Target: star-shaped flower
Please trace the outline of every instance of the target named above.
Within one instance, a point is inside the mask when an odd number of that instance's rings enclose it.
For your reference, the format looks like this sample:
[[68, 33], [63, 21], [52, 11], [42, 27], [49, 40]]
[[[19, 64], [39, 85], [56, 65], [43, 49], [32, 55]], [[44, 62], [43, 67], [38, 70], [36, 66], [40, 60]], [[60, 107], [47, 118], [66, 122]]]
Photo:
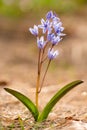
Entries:
[[46, 43], [46, 41], [44, 41], [44, 37], [42, 35], [39, 39], [37, 36], [37, 44], [40, 49], [43, 49]]
[[53, 49], [49, 49], [48, 52], [48, 58], [51, 60], [57, 57], [58, 54], [59, 56], [59, 54], [58, 50], [54, 51]]
[[63, 39], [58, 36], [56, 36], [54, 35], [51, 41], [52, 45], [56, 45]]
[[29, 28], [29, 30], [31, 33], [32, 34], [35, 36], [38, 36], [38, 26], [34, 25], [34, 28]]
[[46, 20], [46, 21], [43, 19], [41, 19], [41, 25], [39, 25], [37, 26], [43, 30], [43, 34], [44, 33], [48, 32], [46, 31], [51, 32], [52, 29], [51, 28], [52, 25], [50, 21], [49, 23], [49, 20]]

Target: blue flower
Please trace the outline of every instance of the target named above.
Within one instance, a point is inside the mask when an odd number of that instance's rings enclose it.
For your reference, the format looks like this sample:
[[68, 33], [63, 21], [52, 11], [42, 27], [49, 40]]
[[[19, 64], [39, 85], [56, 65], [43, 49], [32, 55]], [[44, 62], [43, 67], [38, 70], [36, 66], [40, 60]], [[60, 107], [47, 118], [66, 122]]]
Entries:
[[43, 49], [46, 44], [46, 41], [44, 41], [44, 37], [42, 35], [39, 39], [37, 36], [37, 44], [40, 49]]
[[58, 22], [59, 23], [55, 23], [53, 26], [54, 29], [56, 34], [59, 35], [57, 34], [61, 35], [60, 34], [64, 29], [64, 27], [62, 27], [62, 22]]
[[55, 35], [54, 33], [48, 33], [47, 37], [47, 41], [51, 41]]
[[53, 13], [54, 12], [50, 11], [46, 14], [46, 17], [49, 21], [52, 17], [53, 19]]
[[56, 13], [51, 12], [53, 11], [49, 11], [46, 15], [46, 19], [51, 20], [49, 19], [53, 20], [51, 19], [55, 20], [59, 20], [59, 19], [56, 14]]
[[56, 17], [53, 17], [53, 25], [58, 24], [60, 22], [60, 18]]
[[53, 36], [51, 41], [52, 45], [56, 45], [63, 39], [58, 36], [54, 36], [56, 35]]
[[44, 33], [48, 32], [46, 31], [51, 32], [52, 29], [51, 28], [52, 24], [48, 21], [50, 20], [46, 20], [46, 21], [43, 19], [41, 19], [41, 25], [38, 25], [39, 28], [43, 29], [43, 33]]
[[35, 24], [34, 27], [35, 28], [29, 28], [29, 30], [31, 33], [32, 34], [35, 36], [38, 36], [38, 28]]
[[53, 49], [49, 49], [48, 52], [48, 58], [51, 60], [57, 57], [58, 54], [59, 56], [59, 52], [56, 50], [55, 52]]

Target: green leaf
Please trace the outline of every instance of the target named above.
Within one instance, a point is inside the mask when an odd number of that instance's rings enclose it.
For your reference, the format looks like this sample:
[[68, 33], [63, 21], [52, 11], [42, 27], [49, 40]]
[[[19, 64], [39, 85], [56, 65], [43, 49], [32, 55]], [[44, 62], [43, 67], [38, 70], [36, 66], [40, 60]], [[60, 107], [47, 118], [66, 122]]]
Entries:
[[16, 91], [8, 88], [4, 88], [6, 91], [14, 96], [24, 104], [29, 110], [33, 116], [35, 120], [36, 121], [37, 121], [39, 114], [38, 110], [34, 103], [27, 97], [19, 92]]
[[68, 84], [58, 91], [51, 99], [47, 104], [40, 115], [39, 116], [37, 121], [40, 122], [41, 122], [47, 118], [50, 112], [57, 102], [69, 91], [77, 85], [81, 84], [82, 83], [84, 82], [80, 80], [76, 80], [78, 81], [74, 81]]

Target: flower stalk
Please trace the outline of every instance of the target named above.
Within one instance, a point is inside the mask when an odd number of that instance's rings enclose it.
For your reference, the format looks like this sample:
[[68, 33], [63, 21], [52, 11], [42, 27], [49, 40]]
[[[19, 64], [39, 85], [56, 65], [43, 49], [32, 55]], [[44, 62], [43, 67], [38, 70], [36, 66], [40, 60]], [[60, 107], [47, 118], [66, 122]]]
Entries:
[[47, 67], [42, 80], [40, 88], [38, 92], [39, 93], [40, 93], [43, 86], [44, 81], [49, 67], [51, 62], [51, 60], [49, 60]]
[[[65, 29], [62, 27], [62, 23], [61, 23], [59, 18], [51, 11], [49, 12], [48, 12], [46, 16], [46, 20], [42, 19], [41, 20], [41, 24], [37, 26], [35, 25], [34, 24], [34, 28], [31, 28], [29, 29], [31, 33], [35, 36], [36, 36], [37, 40], [37, 45], [39, 49], [38, 64], [37, 82], [36, 85], [36, 98], [35, 96], [36, 103], [37, 109], [38, 107], [39, 103], [38, 105], [39, 93], [41, 92], [43, 85], [48, 69], [50, 65], [50, 62], [59, 54], [57, 50], [55, 51], [53, 50], [54, 46], [58, 44], [61, 40], [61, 36], [63, 36], [60, 34], [64, 34], [61, 32]], [[42, 68], [42, 66], [47, 59], [48, 59], [48, 63], [44, 74], [41, 80]], [[41, 29], [43, 34], [40, 38], [39, 36], [39, 29]], [[47, 51], [48, 49], [48, 53]], [[47, 52], [47, 56], [46, 54]]]
[[39, 93], [38, 93], [40, 85], [40, 74], [38, 74], [36, 87], [36, 106], [38, 109], [38, 99]]
[[36, 90], [36, 105], [38, 109], [38, 95], [39, 97], [38, 93], [40, 85], [40, 81], [41, 69], [41, 49], [39, 49], [38, 62], [38, 66], [37, 77]]

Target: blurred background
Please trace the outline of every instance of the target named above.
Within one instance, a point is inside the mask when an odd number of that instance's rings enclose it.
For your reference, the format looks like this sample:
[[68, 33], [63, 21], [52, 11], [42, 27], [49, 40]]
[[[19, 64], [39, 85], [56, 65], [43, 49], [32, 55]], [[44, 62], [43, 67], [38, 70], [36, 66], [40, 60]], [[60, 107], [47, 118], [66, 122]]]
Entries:
[[79, 79], [86, 80], [87, 78], [87, 0], [0, 0], [0, 82], [4, 81], [19, 82], [24, 82], [34, 87], [36, 82], [37, 66], [38, 49], [36, 45], [36, 39], [31, 35], [29, 31], [28, 32], [29, 27], [33, 27], [34, 24], [40, 24], [40, 20], [42, 17], [45, 18], [45, 14], [50, 10], [55, 11], [61, 19], [65, 28], [64, 34], [65, 33], [67, 34], [66, 35], [63, 40], [57, 47], [60, 51], [60, 55], [52, 63], [49, 69], [49, 71], [47, 75], [47, 79], [45, 81], [45, 85], [57, 84], [59, 83], [66, 82], [70, 80]]

